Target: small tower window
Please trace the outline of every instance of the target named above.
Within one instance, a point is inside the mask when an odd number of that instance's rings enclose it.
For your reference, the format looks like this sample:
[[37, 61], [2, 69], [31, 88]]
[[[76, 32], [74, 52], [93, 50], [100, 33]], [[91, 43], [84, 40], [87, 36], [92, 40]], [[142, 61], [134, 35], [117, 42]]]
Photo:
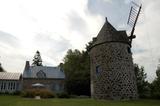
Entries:
[[127, 47], [128, 54], [129, 53], [131, 53], [131, 51], [130, 47]]
[[99, 74], [101, 70], [100, 67], [100, 65], [99, 65], [97, 66], [96, 67], [96, 74]]

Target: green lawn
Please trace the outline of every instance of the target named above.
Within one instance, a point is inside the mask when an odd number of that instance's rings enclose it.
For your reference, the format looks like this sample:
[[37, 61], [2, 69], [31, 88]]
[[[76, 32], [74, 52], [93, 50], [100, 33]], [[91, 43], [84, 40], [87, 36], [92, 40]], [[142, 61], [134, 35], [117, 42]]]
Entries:
[[117, 101], [101, 100], [85, 99], [56, 99], [58, 98], [50, 99], [43, 99], [39, 100], [24, 98], [17, 96], [2, 96], [1, 94], [0, 99], [0, 106], [160, 106], [160, 100], [144, 100], [128, 101]]

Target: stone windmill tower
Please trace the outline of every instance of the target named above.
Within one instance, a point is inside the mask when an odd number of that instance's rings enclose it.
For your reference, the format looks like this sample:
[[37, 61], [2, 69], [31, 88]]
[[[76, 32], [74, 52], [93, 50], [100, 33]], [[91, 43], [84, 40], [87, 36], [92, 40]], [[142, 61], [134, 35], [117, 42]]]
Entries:
[[[92, 45], [91, 46], [89, 50], [91, 70], [91, 95], [93, 98], [102, 99], [112, 99], [116, 100], [127, 99], [135, 99], [138, 97], [137, 90], [136, 80], [135, 76], [133, 63], [131, 49], [131, 43], [133, 38], [135, 38], [135, 35], [133, 35], [134, 31], [135, 24], [138, 18], [139, 13], [141, 9], [141, 7], [140, 7], [136, 17], [137, 17], [134, 23], [134, 26], [130, 36], [127, 36], [126, 31], [119, 31], [114, 28], [108, 21], [107, 18], [104, 24], [97, 37], [93, 39]], [[129, 17], [131, 18], [131, 13]]]

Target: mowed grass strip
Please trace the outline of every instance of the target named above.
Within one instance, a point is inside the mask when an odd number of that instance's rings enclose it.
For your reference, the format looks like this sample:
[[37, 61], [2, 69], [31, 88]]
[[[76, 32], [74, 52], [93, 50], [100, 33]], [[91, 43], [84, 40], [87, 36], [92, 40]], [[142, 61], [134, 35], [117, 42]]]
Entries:
[[48, 99], [34, 100], [36, 99], [23, 98], [19, 96], [12, 96], [4, 95], [0, 95], [0, 106], [160, 106], [160, 100], [144, 100], [128, 101], [119, 101], [103, 100], [86, 99], [57, 99], [59, 98]]

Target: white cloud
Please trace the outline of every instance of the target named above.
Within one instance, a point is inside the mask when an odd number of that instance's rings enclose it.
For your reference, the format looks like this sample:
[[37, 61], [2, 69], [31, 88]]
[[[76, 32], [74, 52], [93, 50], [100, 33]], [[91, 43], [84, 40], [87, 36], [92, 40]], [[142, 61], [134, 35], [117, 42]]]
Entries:
[[[97, 27], [100, 27], [98, 21], [102, 23], [101, 17], [97, 16], [92, 16], [86, 13], [87, 11], [86, 6], [88, 1], [84, 0], [56, 0], [58, 1], [50, 0], [5, 0], [7, 1], [0, 0], [0, 31], [6, 32], [10, 34], [8, 38], [4, 40], [5, 42], [0, 42], [0, 51], [1, 61], [3, 66], [7, 71], [16, 72], [22, 72], [23, 70], [25, 61], [28, 60], [32, 61], [32, 59], [37, 49], [41, 52], [42, 58], [44, 62], [44, 65], [58, 65], [62, 61], [64, 56], [66, 53], [67, 49], [76, 49], [76, 48], [81, 50], [85, 48], [85, 44], [90, 41], [95, 34], [97, 34]], [[13, 34], [17, 40], [12, 44], [11, 39]], [[4, 37], [0, 37], [4, 39]], [[79, 20], [79, 25], [78, 23]]]
[[153, 1], [147, 0], [143, 0], [142, 2], [143, 6], [142, 11], [140, 15], [140, 21], [136, 28], [135, 34], [136, 32], [137, 38], [134, 40], [135, 46], [134, 44], [133, 48], [135, 49], [137, 48], [135, 45], [139, 45], [140, 47], [137, 47], [139, 48], [141, 48], [145, 49], [145, 52], [141, 53], [136, 53], [134, 54], [134, 58], [135, 62], [136, 62], [144, 66], [146, 71], [148, 75], [148, 78], [151, 82], [155, 77], [156, 76], [155, 74], [158, 63], [158, 59], [160, 58], [159, 52], [160, 54], [160, 46], [159, 42], [160, 36], [159, 37], [160, 22], [159, 17], [160, 19], [160, 8], [159, 10], [160, 1], [157, 0]]
[[[3, 34], [0, 33], [0, 56], [1, 56], [0, 60], [3, 66], [7, 71], [17, 72], [22, 72], [23, 70], [25, 61], [28, 60], [32, 61], [32, 59], [36, 51], [36, 50], [40, 50], [45, 65], [56, 65], [61, 62], [68, 48], [83, 50], [85, 48], [85, 44], [90, 41], [97, 35], [105, 20], [105, 16], [117, 29], [127, 29], [127, 25], [126, 25], [130, 7], [131, 3], [130, 0], [55, 0], [0, 0], [0, 30]], [[133, 53], [134, 61], [144, 66], [149, 77], [148, 78], [150, 81], [154, 79], [155, 73], [160, 51], [159, 39], [160, 39], [159, 33], [160, 25], [160, 6], [160, 1], [156, 0], [153, 1], [149, 0], [142, 0], [143, 7], [137, 24], [135, 33], [137, 37], [133, 42]]]

